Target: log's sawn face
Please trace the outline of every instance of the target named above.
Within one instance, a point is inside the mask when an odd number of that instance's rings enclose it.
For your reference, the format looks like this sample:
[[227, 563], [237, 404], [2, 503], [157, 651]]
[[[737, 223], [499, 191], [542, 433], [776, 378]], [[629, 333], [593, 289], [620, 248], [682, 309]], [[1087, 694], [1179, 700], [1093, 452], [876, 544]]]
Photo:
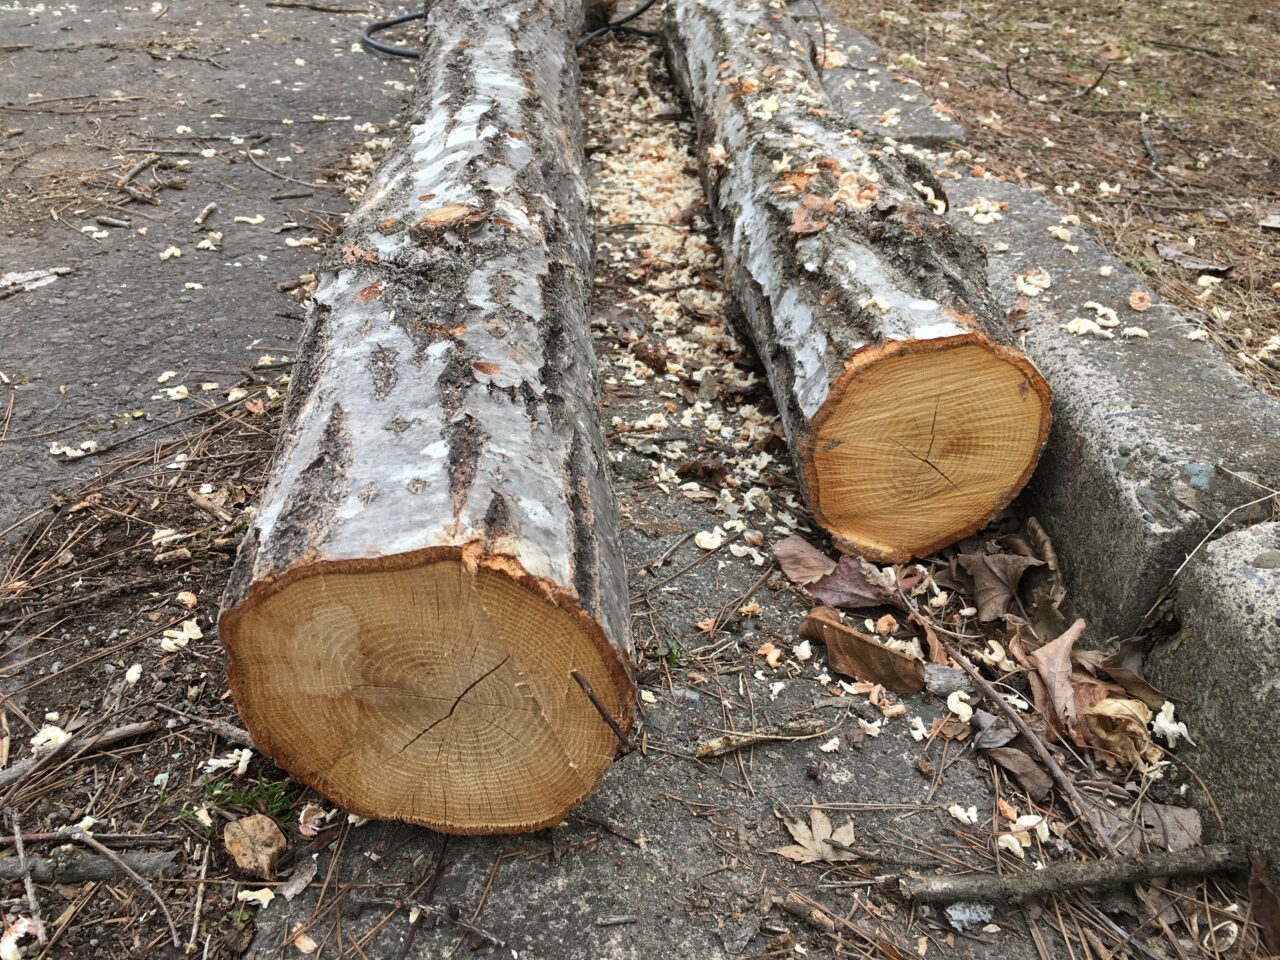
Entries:
[[582, 12], [572, 0], [483, 0], [473, 4], [433, 4], [410, 119], [360, 203], [318, 285], [271, 477], [227, 590], [221, 626], [236, 703], [258, 746], [286, 769], [354, 814], [418, 822], [450, 833], [511, 832], [555, 824], [593, 789], [617, 750], [616, 736], [570, 675], [579, 670], [619, 725], [629, 727], [634, 698], [626, 624], [627, 590], [599, 421], [595, 363], [586, 316], [592, 254], [582, 156], [574, 43]]
[[783, 0], [670, 0], [664, 26], [670, 61], [695, 115], [703, 176], [733, 289], [773, 390], [810, 508], [841, 546], [876, 560], [896, 562], [934, 551], [972, 532], [1011, 501], [1031, 475], [1048, 432], [1050, 391], [1033, 364], [1011, 345], [1011, 335], [987, 289], [982, 253], [938, 215], [947, 201], [941, 184], [921, 160], [864, 138], [837, 119], [810, 61], [809, 45], [791, 22]]

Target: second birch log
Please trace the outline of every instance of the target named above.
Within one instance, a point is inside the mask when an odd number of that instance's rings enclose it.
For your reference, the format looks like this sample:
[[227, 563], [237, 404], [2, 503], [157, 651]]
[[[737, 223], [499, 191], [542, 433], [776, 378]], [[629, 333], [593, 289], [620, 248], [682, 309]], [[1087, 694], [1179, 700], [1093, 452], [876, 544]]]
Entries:
[[838, 122], [782, 0], [670, 0], [663, 26], [670, 62], [694, 113], [703, 178], [734, 291], [772, 388], [811, 511], [841, 547], [878, 561], [898, 562], [935, 551], [977, 530], [1012, 500], [1030, 477], [1048, 433], [1051, 391], [1041, 375], [1018, 349], [986, 285], [982, 253], [938, 215], [946, 206], [943, 188], [921, 161], [862, 141], [861, 134]]

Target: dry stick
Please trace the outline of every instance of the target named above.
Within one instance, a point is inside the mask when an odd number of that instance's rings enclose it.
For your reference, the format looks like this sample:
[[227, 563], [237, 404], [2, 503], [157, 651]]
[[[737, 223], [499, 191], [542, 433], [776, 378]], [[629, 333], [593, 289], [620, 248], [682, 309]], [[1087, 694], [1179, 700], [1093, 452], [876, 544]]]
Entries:
[[[443, 835], [441, 845], [437, 853], [430, 877], [426, 887], [419, 900], [424, 903], [431, 903], [434, 899], [439, 880], [442, 874], [449, 842], [449, 835]], [[405, 960], [411, 950], [417, 934], [422, 916], [421, 912], [410, 921], [408, 931], [402, 948], [399, 954], [399, 960]]]
[[[75, 738], [74, 733], [68, 740], [44, 753], [24, 759], [0, 773], [0, 788], [11, 787], [0, 803], [8, 804], [28, 776], [48, 766], [68, 748]], [[73, 759], [91, 750], [107, 747], [124, 740], [154, 732], [158, 725], [150, 720], [126, 725], [103, 732], [78, 747]]]
[[[1159, 607], [1172, 588], [1174, 582], [1181, 574], [1196, 554], [1209, 542], [1220, 527], [1236, 512], [1280, 497], [1280, 492], [1253, 481], [1248, 481], [1261, 488], [1269, 491], [1267, 495], [1238, 505], [1222, 516], [1187, 556], [1170, 578], [1168, 582], [1135, 630], [1135, 635], [1143, 630], [1151, 617]], [[1248, 480], [1233, 473], [1232, 475], [1242, 479]]]
[[1016, 903], [1086, 887], [1123, 885], [1160, 878], [1195, 876], [1246, 869], [1248, 861], [1244, 849], [1226, 844], [1215, 844], [1174, 852], [1159, 851], [1127, 858], [1061, 863], [1048, 866], [1043, 869], [1004, 876], [977, 874], [900, 881], [903, 894], [915, 902], [940, 904], [957, 902]]
[[940, 637], [939, 641], [952, 659], [971, 677], [994, 705], [1001, 710], [1017, 730], [1030, 744], [1066, 797], [1075, 814], [1088, 828], [1094, 839], [1107, 854], [1115, 856], [1117, 851], [1092, 807], [1088, 806], [1072, 781], [1053, 757], [1041, 739], [1012, 707], [980, 673], [964, 654]]
[[181, 942], [172, 915], [164, 901], [149, 882], [129, 865], [115, 852], [81, 829], [77, 828], [70, 833], [70, 839], [83, 843], [96, 851], [109, 860], [138, 884], [155, 901], [166, 921], [175, 947], [181, 947]]
[[243, 729], [225, 721], [193, 715], [164, 704], [155, 704], [161, 709], [180, 717], [194, 724], [202, 726], [225, 739], [245, 747], [256, 749], [255, 745], [250, 735]]
[[210, 845], [205, 843], [203, 852], [200, 875], [194, 905], [191, 932], [187, 948], [189, 952], [193, 952], [196, 945], [203, 904], [210, 850]]
[[291, 9], [303, 9], [329, 13], [367, 15], [371, 12], [365, 8], [357, 8], [317, 2], [309, 2], [309, 0], [269, 0], [265, 5], [270, 8]]
[[[119, 846], [128, 844], [147, 845], [156, 845], [168, 842], [176, 842], [176, 838], [163, 833], [135, 834], [95, 833], [94, 835], [101, 841]], [[63, 844], [69, 838], [66, 828], [50, 832], [22, 834], [23, 845], [54, 842]], [[0, 837], [0, 847], [15, 845], [16, 836]]]
[[830, 732], [824, 722], [819, 719], [786, 722], [775, 726], [740, 732], [731, 732], [698, 745], [695, 756], [704, 759], [720, 756], [760, 742], [807, 740], [822, 736]]
[[736, 541], [742, 534], [738, 533], [711, 550], [705, 552], [685, 566], [663, 580], [649, 586], [642, 592], [631, 597], [628, 603], [635, 603], [645, 598], [654, 590], [671, 582], [717, 553], [724, 547], [729, 545]]
[[456, 926], [466, 933], [501, 949], [507, 949], [507, 943], [491, 933], [477, 926], [470, 921], [462, 918], [456, 907], [442, 908], [425, 903], [411, 901], [410, 906], [415, 907], [423, 913], [429, 914], [439, 919]]
[[587, 680], [577, 669], [573, 669], [570, 673], [598, 712], [615, 734], [626, 754], [634, 751], [635, 747], [633, 742], [622, 729], [616, 720], [599, 699]]
[[14, 842], [32, 917], [35, 926], [37, 939], [40, 945], [46, 944], [47, 938], [34, 886], [27, 863], [17, 812], [12, 808], [8, 811], [12, 823]]

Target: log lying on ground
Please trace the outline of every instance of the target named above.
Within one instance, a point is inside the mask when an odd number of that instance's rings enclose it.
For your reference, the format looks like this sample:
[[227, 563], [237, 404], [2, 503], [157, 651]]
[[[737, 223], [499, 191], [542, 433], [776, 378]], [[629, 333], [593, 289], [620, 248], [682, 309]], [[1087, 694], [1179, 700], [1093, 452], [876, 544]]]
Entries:
[[634, 696], [625, 619], [626, 587], [598, 412], [598, 390], [586, 311], [592, 261], [591, 228], [583, 175], [575, 39], [582, 17], [577, 0], [482, 0], [431, 5], [420, 72], [407, 123], [351, 219], [318, 285], [270, 479], [226, 592], [221, 627], [234, 699], [257, 746], [287, 770], [354, 814], [415, 822], [453, 833], [515, 832], [555, 824], [593, 789], [616, 752], [617, 736], [572, 675], [577, 670], [621, 729], [630, 727]]
[[1010, 502], [1029, 478], [1048, 433], [1050, 392], [1043, 378], [1018, 350], [987, 289], [981, 253], [934, 212], [946, 203], [941, 185], [919, 161], [862, 143], [858, 134], [827, 115], [831, 107], [781, 0], [747, 5], [743, 0], [673, 0], [667, 5], [664, 29], [671, 64], [696, 119], [703, 177], [736, 297], [770, 380], [811, 510], [842, 546], [879, 561], [898, 561], [932, 552], [974, 531]]

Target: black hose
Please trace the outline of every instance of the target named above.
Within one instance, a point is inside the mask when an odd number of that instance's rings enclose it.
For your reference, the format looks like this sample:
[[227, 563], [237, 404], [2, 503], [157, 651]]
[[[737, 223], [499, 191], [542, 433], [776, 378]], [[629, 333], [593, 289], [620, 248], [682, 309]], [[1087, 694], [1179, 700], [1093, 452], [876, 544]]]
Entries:
[[374, 34], [408, 22], [425, 18], [426, 10], [420, 11], [385, 20], [375, 22], [370, 24], [363, 29], [360, 36], [361, 42], [372, 50], [393, 56], [405, 58], [420, 58], [421, 51], [413, 48], [394, 46], [375, 39]]
[[[421, 57], [421, 51], [414, 48], [391, 45], [376, 39], [375, 34], [412, 21], [424, 19], [428, 12], [424, 10], [369, 24], [361, 31], [360, 40], [366, 46], [375, 51], [398, 57], [416, 59]], [[630, 22], [638, 18], [654, 6], [657, 0], [646, 0], [632, 12], [589, 33], [578, 41], [577, 46], [580, 49], [595, 40], [612, 32], [631, 32], [648, 35], [646, 32], [624, 27]]]

